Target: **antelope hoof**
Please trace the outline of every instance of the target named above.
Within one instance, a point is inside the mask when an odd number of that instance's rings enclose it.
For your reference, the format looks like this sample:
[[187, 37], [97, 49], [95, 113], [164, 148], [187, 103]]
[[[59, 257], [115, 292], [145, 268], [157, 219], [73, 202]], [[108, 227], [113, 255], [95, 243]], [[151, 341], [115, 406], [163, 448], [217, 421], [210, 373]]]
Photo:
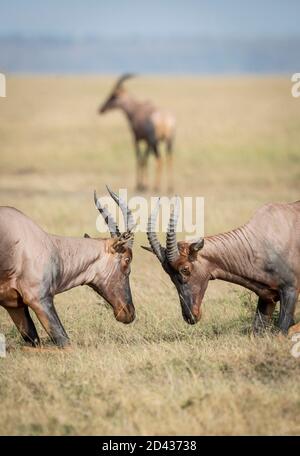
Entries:
[[252, 333], [253, 337], [261, 337], [265, 335], [270, 329], [270, 327], [264, 326], [253, 325], [252, 329]]
[[[42, 353], [46, 352], [55, 353], [61, 352], [61, 348], [57, 347], [35, 347], [25, 346], [24, 345], [23, 350], [27, 352], [38, 353]], [[68, 349], [68, 348], [63, 349], [63, 351], [69, 350]]]
[[46, 352], [55, 353], [64, 352], [68, 352], [73, 350], [73, 348], [69, 345], [65, 345], [64, 347], [60, 346], [41, 346], [41, 345], [37, 347], [26, 345], [21, 348], [25, 351], [35, 353], [40, 352], [38, 353]]
[[265, 315], [258, 311], [255, 316], [255, 317], [252, 328], [252, 332], [254, 336], [263, 336], [267, 331], [271, 329], [271, 319], [269, 316]]
[[276, 339], [280, 342], [285, 342], [287, 339], [287, 334], [286, 334], [282, 332], [278, 332], [276, 336]]
[[291, 326], [288, 331], [288, 335], [289, 337], [294, 335], [295, 334], [300, 334], [300, 323], [297, 324], [292, 326]]

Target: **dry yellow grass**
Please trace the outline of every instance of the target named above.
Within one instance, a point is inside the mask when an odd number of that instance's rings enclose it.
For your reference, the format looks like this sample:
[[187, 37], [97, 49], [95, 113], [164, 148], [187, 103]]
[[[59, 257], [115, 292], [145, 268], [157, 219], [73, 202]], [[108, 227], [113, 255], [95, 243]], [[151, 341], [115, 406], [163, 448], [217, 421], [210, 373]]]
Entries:
[[[205, 299], [203, 320], [195, 327], [187, 326], [182, 320], [176, 291], [156, 260], [138, 247], [146, 238], [140, 234], [135, 243], [131, 282], [138, 317], [133, 325], [125, 327], [114, 320], [110, 309], [91, 291], [80, 287], [56, 298], [57, 309], [74, 345], [72, 352], [44, 353], [23, 351], [21, 339], [4, 311], [0, 309], [0, 332], [6, 334], [9, 352], [6, 359], [0, 359], [0, 434], [300, 434], [300, 360], [290, 356], [291, 343], [269, 336], [253, 339], [248, 336], [257, 299], [249, 293], [228, 283], [210, 283]], [[268, 201], [290, 201], [299, 199], [300, 181], [300, 101], [291, 97], [289, 78], [140, 78], [130, 81], [130, 89], [141, 97], [145, 96], [174, 111], [179, 121], [175, 155], [176, 191], [179, 195], [205, 196], [205, 231], [210, 234], [230, 229], [246, 221], [257, 207]], [[8, 98], [0, 100], [0, 204], [17, 206], [50, 232], [80, 236], [85, 232], [96, 235], [95, 223], [96, 213], [92, 198], [93, 188], [103, 191], [105, 182], [115, 189], [126, 186], [133, 195], [134, 177], [134, 155], [126, 121], [116, 112], [101, 118], [96, 113], [97, 106], [111, 88], [112, 78], [80, 77], [8, 78]]]

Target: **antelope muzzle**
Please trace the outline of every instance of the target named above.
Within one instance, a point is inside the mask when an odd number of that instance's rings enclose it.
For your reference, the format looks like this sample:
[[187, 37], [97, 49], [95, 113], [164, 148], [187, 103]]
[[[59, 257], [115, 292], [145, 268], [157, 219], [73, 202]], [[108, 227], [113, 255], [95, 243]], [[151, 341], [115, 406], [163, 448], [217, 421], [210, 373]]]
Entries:
[[125, 324], [128, 324], [134, 321], [135, 317], [135, 310], [132, 299], [131, 291], [130, 287], [129, 278], [126, 278], [125, 286], [123, 290], [124, 294], [122, 298], [118, 299], [115, 305], [113, 305], [113, 309], [116, 320]]
[[178, 283], [178, 280], [172, 279], [177, 289], [180, 301], [183, 318], [187, 324], [193, 325], [197, 323], [201, 318], [201, 310], [200, 303], [198, 303], [198, 296], [193, 296], [191, 288], [189, 284]]

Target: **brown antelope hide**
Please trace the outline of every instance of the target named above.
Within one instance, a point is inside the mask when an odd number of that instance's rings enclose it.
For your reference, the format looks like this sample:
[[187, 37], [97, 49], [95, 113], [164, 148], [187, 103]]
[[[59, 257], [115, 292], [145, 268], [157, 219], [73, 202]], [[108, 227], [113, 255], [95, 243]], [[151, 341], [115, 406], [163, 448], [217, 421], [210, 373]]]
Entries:
[[144, 247], [156, 255], [165, 271], [175, 285], [179, 296], [183, 317], [188, 324], [194, 324], [201, 319], [201, 304], [209, 281], [216, 279], [222, 280], [240, 285], [256, 293], [258, 297], [257, 309], [253, 327], [254, 333], [260, 333], [268, 327], [277, 302], [280, 301], [280, 311], [278, 325], [281, 332], [286, 333], [300, 332], [300, 323], [294, 326], [294, 313], [300, 289], [300, 201], [292, 203], [277, 203], [264, 205], [254, 215], [250, 221], [241, 227], [226, 233], [206, 237], [193, 242], [177, 242], [176, 235], [176, 226], [178, 215], [178, 204], [172, 212], [170, 218], [166, 238], [166, 247], [161, 246], [154, 229], [160, 203], [149, 217], [147, 234], [151, 249]]
[[[119, 78], [105, 102], [99, 107], [99, 113], [102, 114], [112, 109], [121, 109], [125, 114], [128, 120], [133, 136], [135, 148], [137, 165], [137, 182], [136, 186], [137, 190], [141, 191], [146, 189], [148, 185], [147, 178], [148, 159], [151, 152], [156, 160], [156, 170], [155, 187], [156, 191], [160, 187], [162, 166], [161, 154], [159, 148], [159, 143], [164, 142], [166, 146], [166, 152], [168, 179], [168, 186], [169, 192], [172, 188], [173, 173], [172, 166], [172, 160], [173, 146], [175, 131], [175, 118], [170, 114], [162, 111], [158, 109], [149, 102], [141, 102], [134, 99], [127, 91], [124, 86], [124, 82], [134, 76], [130, 74], [125, 74]], [[145, 142], [145, 147], [142, 151], [141, 142]]]
[[86, 235], [82, 238], [63, 237], [47, 233], [29, 218], [15, 208], [7, 207], [0, 207], [0, 305], [6, 309], [26, 342], [36, 346], [40, 344], [39, 338], [35, 327], [30, 315], [29, 308], [34, 312], [54, 343], [61, 348], [69, 344], [69, 339], [56, 312], [53, 301], [55, 295], [80, 285], [88, 285], [107, 301], [111, 305], [116, 319], [124, 323], [131, 323], [135, 317], [135, 311], [132, 299], [129, 280], [133, 241], [134, 235], [132, 231], [134, 226], [132, 214], [122, 200], [114, 193], [109, 190], [112, 197], [120, 207], [125, 218], [127, 231], [121, 234], [117, 225], [107, 208], [102, 206], [95, 193], [95, 204], [109, 227], [111, 238], [103, 239], [98, 238], [93, 239]]

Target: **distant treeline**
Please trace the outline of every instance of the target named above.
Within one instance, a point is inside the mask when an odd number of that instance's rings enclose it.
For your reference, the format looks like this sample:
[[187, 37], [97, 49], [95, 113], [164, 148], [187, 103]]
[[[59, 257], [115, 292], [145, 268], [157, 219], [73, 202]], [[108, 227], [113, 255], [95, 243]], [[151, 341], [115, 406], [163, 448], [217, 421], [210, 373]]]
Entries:
[[247, 39], [195, 37], [145, 38], [138, 37], [124, 38], [107, 38], [91, 37], [78, 39], [70, 38], [45, 37], [37, 38], [17, 36], [0, 37], [0, 71], [11, 73], [15, 72], [44, 73], [121, 73], [128, 70], [144, 73], [201, 74], [275, 73], [293, 73], [299, 71], [300, 59], [300, 38], [263, 38]]

